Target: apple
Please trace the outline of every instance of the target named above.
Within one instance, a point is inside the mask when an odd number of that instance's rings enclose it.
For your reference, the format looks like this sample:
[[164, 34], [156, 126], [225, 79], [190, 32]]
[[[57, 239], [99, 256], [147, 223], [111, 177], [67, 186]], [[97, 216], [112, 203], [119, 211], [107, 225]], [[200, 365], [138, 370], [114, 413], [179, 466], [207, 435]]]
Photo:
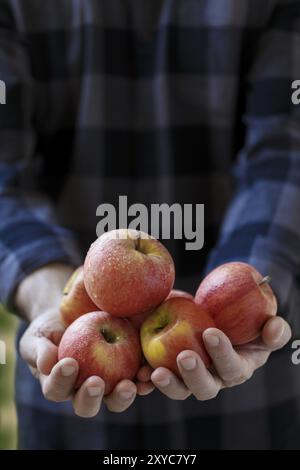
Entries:
[[239, 345], [247, 343], [259, 337], [262, 329], [266, 321], [277, 313], [277, 302], [269, 283], [270, 277], [264, 277], [252, 266], [246, 263], [240, 262], [231, 262], [219, 266], [206, 276], [200, 285], [195, 296], [195, 302], [208, 312], [215, 321], [217, 328], [221, 329], [228, 337], [231, 341], [233, 345]]
[[[136, 329], [140, 330], [141, 326], [147, 317], [151, 314], [153, 310], [151, 310], [151, 311], [140, 314], [134, 316], [130, 319], [132, 324], [134, 325]], [[171, 299], [169, 298], [182, 297], [187, 298], [194, 301], [194, 297], [189, 293], [185, 291], [180, 290], [172, 289], [166, 300]]]
[[97, 306], [93, 302], [88, 295], [85, 288], [83, 277], [83, 268], [82, 266], [75, 270], [64, 288], [63, 295], [60, 307], [61, 316], [66, 326], [70, 324], [81, 315], [98, 310]]
[[204, 310], [192, 300], [184, 297], [175, 297], [165, 301], [154, 311], [149, 316], [144, 322], [140, 332], [142, 348], [145, 357], [148, 362], [153, 368], [162, 367], [166, 367], [175, 373], [180, 377], [176, 359], [178, 354], [184, 350], [192, 350], [198, 353], [207, 367], [211, 364], [211, 360], [205, 349], [202, 337], [203, 332], [208, 328], [215, 327], [215, 323], [208, 313]]
[[142, 325], [145, 320], [153, 311], [152, 309], [151, 311], [142, 313], [143, 314], [138, 314], [131, 317], [130, 316], [130, 321], [139, 332]]
[[194, 299], [193, 295], [185, 291], [174, 289], [172, 289], [172, 290], [168, 296], [167, 299], [178, 297], [182, 297], [190, 299], [190, 300], [194, 300]]
[[121, 229], [105, 233], [92, 244], [85, 259], [84, 268], [84, 280], [86, 289], [90, 297], [100, 310], [106, 311], [115, 316], [122, 317], [128, 317], [150, 311], [162, 302], [168, 295], [174, 285], [175, 271], [174, 264], [171, 256], [165, 247], [156, 239], [142, 232], [128, 229]]
[[82, 383], [90, 376], [99, 376], [105, 381], [105, 395], [110, 394], [118, 382], [124, 379], [134, 380], [141, 363], [141, 350], [138, 333], [128, 320], [114, 317], [105, 312], [96, 311], [87, 314], [80, 317], [71, 324], [66, 330], [59, 345], [58, 355], [58, 359], [69, 358], [75, 359], [79, 365], [79, 371], [76, 383], [74, 388], [79, 388]]

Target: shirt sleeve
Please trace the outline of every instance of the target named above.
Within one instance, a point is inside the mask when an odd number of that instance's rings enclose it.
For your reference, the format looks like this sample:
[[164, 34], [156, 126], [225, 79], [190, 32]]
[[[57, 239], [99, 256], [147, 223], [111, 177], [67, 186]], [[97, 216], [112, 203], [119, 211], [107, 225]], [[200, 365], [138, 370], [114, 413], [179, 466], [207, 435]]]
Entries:
[[234, 169], [236, 191], [223, 223], [219, 240], [211, 255], [207, 269], [210, 270], [216, 266], [228, 261], [239, 260], [251, 263], [264, 275], [270, 275], [272, 279], [271, 283], [279, 302], [279, 313], [291, 322], [293, 329], [300, 332], [299, 306], [300, 302], [300, 105], [296, 106], [292, 102], [292, 82], [300, 77], [300, 2], [282, 1], [278, 3], [271, 17], [269, 26], [262, 34], [257, 45], [257, 51], [248, 72], [243, 86], [246, 91], [244, 122], [246, 127], [246, 138]]
[[13, 29], [12, 21], [9, 12], [4, 3], [0, 8], [0, 79], [5, 83], [6, 91], [6, 104], [0, 104], [0, 301], [8, 307], [12, 307], [12, 298], [16, 287], [20, 281], [33, 271], [42, 266], [55, 261], [64, 262], [76, 265], [80, 262], [74, 238], [72, 234], [57, 224], [53, 207], [47, 197], [36, 190], [36, 182], [33, 177], [35, 167], [38, 163], [38, 157], [35, 153], [36, 143], [36, 136], [33, 123], [35, 108], [35, 85], [30, 73], [30, 66], [22, 42]]

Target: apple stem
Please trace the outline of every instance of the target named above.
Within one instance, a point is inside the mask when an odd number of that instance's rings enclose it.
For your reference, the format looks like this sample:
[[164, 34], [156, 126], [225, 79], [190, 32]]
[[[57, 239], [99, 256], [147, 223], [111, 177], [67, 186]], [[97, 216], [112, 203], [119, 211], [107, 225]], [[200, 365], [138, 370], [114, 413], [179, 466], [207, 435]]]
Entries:
[[259, 286], [266, 284], [269, 284], [271, 280], [271, 277], [270, 276], [267, 276], [263, 277], [263, 279], [259, 282]]
[[140, 239], [141, 239], [139, 235], [135, 240], [135, 246], [136, 250], [138, 250], [139, 252], [140, 246]]

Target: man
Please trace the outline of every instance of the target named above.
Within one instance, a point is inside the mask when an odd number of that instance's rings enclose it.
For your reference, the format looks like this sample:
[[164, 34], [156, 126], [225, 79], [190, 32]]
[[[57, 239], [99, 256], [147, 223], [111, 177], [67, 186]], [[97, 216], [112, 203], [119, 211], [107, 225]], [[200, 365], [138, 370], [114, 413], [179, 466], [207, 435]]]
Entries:
[[[90, 377], [77, 392], [73, 392], [78, 366], [71, 358], [57, 363], [57, 346], [63, 331], [58, 309], [62, 288], [95, 236], [96, 208], [102, 201], [116, 204], [119, 195], [127, 195], [129, 203], [205, 203], [205, 248], [197, 252], [184, 251], [184, 240], [167, 244], [176, 261], [178, 287], [194, 290], [205, 272], [228, 260], [245, 260], [272, 277], [272, 286], [278, 298], [281, 315], [291, 323], [295, 337], [298, 331], [300, 232], [299, 227], [300, 137], [298, 108], [290, 103], [291, 83], [299, 74], [299, 1], [217, 0], [44, 0], [5, 0], [0, 6], [0, 74], [7, 87], [7, 104], [0, 107], [1, 171], [1, 298], [30, 324], [23, 324], [16, 384], [20, 447], [30, 449], [199, 448], [298, 448], [300, 383], [297, 367], [292, 364], [290, 345], [283, 349], [291, 334], [287, 322], [279, 316], [266, 323], [260, 340], [235, 351], [223, 333], [213, 328], [204, 333], [204, 342], [215, 366], [215, 375], [210, 374], [194, 351], [183, 351], [178, 358], [182, 382], [165, 369], [140, 369], [137, 383], [122, 381], [101, 407], [104, 383], [100, 377]], [[235, 182], [230, 175], [234, 163]]]

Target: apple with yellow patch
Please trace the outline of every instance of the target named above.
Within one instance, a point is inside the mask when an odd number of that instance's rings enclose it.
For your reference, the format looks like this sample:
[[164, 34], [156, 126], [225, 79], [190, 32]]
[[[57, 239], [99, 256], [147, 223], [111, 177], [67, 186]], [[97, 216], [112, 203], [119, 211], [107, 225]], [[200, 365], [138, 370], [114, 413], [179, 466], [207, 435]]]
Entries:
[[157, 240], [144, 232], [127, 229], [121, 229], [105, 233], [92, 244], [86, 257], [84, 265], [84, 278], [85, 286], [89, 296], [99, 309], [118, 317], [129, 317], [151, 311], [167, 297], [173, 287], [175, 276], [175, 270], [172, 258], [167, 249]]
[[87, 314], [80, 317], [71, 324], [66, 330], [59, 345], [58, 358], [60, 360], [64, 358], [73, 358], [78, 362], [79, 370], [75, 388], [79, 388], [86, 379], [91, 376], [99, 376], [105, 381], [105, 395], [110, 394], [119, 381], [126, 379], [133, 380], [140, 366], [142, 357], [139, 337], [137, 332], [129, 320], [113, 317], [105, 312], [96, 311]]
[[[141, 326], [147, 317], [151, 314], [153, 310], [151, 310], [151, 311], [136, 315], [130, 318], [132, 323], [136, 328], [136, 329], [140, 330]], [[193, 295], [185, 291], [174, 289], [173, 288], [166, 299], [167, 300], [171, 298], [180, 297], [182, 297], [187, 298], [191, 300], [195, 300], [194, 299]]]
[[87, 294], [84, 283], [83, 274], [83, 266], [81, 266], [75, 270], [68, 281], [63, 291], [63, 295], [62, 300], [60, 306], [60, 311], [62, 319], [65, 325], [69, 325], [80, 316], [87, 313], [95, 311], [98, 309], [97, 307]]
[[184, 350], [192, 350], [199, 354], [206, 366], [210, 366], [211, 360], [205, 349], [202, 337], [204, 331], [208, 328], [215, 327], [215, 323], [207, 313], [191, 299], [183, 297], [174, 297], [163, 302], [143, 323], [140, 334], [143, 353], [147, 361], [154, 369], [158, 367], [163, 367], [167, 368], [175, 373], [180, 377], [176, 359], [179, 353]]

